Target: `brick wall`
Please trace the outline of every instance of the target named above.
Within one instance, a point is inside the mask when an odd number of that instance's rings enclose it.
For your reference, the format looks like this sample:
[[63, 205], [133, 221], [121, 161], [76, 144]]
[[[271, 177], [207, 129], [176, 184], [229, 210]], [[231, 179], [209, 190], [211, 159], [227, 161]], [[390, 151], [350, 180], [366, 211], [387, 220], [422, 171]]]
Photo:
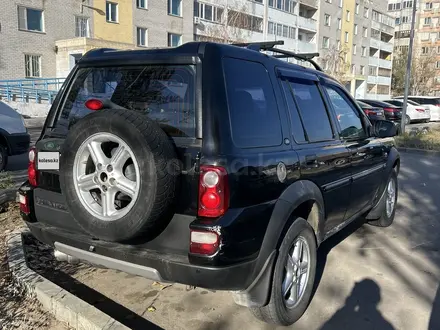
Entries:
[[[55, 77], [56, 73], [56, 53], [54, 48], [56, 40], [67, 39], [75, 37], [75, 15], [87, 16], [91, 17], [91, 10], [85, 7], [83, 15], [80, 12], [80, 0], [58, 0], [54, 1], [42, 0], [8, 0], [2, 2], [0, 13], [1, 30], [0, 35], [0, 79], [19, 79], [25, 77], [25, 54], [33, 54], [41, 56], [41, 75], [44, 77]], [[43, 10], [44, 24], [44, 33], [35, 32], [20, 31], [18, 21], [18, 5]], [[93, 30], [92, 20], [90, 20], [91, 29]]]

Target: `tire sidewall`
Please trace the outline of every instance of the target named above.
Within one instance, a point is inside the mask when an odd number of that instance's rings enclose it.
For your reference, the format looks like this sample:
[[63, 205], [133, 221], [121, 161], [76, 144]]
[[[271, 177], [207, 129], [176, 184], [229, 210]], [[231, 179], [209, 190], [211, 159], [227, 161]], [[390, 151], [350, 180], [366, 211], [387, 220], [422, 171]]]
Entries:
[[[83, 118], [72, 127], [64, 144], [60, 162], [60, 182], [62, 191], [66, 198], [70, 210], [73, 214], [76, 221], [85, 231], [95, 237], [111, 241], [124, 241], [136, 237], [150, 219], [157, 195], [157, 178], [159, 174], [156, 164], [167, 160], [159, 158], [152, 153], [138, 127], [125, 121], [120, 116], [96, 112]], [[83, 205], [76, 191], [73, 177], [74, 173], [74, 163], [77, 152], [87, 137], [102, 132], [114, 134], [124, 141], [131, 149], [138, 163], [140, 178], [137, 179], [140, 186], [137, 199], [129, 212], [123, 217], [113, 221], [105, 221], [93, 216]], [[151, 126], [155, 126], [149, 118], [144, 118]]]
[[[274, 272], [271, 296], [271, 301], [274, 305], [279, 324], [289, 325], [295, 323], [305, 312], [310, 302], [312, 296], [315, 277], [316, 273], [317, 251], [316, 239], [313, 230], [304, 218], [297, 218], [293, 223], [287, 232], [281, 244]], [[281, 295], [284, 269], [287, 259], [287, 255], [291, 249], [294, 242], [299, 236], [303, 237], [308, 243], [310, 251], [310, 271], [308, 280], [305, 291], [300, 301], [295, 307], [290, 309], [285, 306], [284, 297]]]
[[8, 159], [7, 149], [2, 145], [0, 145], [0, 153], [2, 157], [2, 162], [0, 164], [0, 172], [4, 171], [7, 165]]
[[[397, 207], [398, 193], [399, 192], [398, 185], [397, 174], [395, 170], [393, 169], [389, 177], [386, 185], [385, 188], [383, 201], [384, 205], [382, 215], [380, 219], [381, 226], [385, 227], [389, 226], [393, 223]], [[395, 200], [394, 207], [393, 211], [389, 217], [387, 214], [386, 205], [387, 195], [387, 191], [390, 180], [394, 180], [395, 186]]]

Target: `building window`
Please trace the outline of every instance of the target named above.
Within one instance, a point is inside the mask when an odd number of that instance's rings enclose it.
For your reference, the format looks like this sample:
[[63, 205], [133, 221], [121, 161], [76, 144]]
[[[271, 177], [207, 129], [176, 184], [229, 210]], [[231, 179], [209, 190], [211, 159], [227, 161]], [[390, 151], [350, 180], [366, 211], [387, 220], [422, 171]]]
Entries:
[[346, 19], [349, 23], [350, 19], [350, 12], [348, 9], [346, 12]]
[[357, 35], [358, 33], [358, 26], [356, 23], [354, 26], [354, 35]]
[[377, 67], [375, 66], [369, 66], [369, 75], [372, 76], [376, 76], [377, 74]]
[[330, 26], [331, 22], [331, 18], [330, 15], [326, 14], [324, 16], [324, 25], [326, 26]]
[[364, 17], [367, 18], [369, 17], [369, 8], [365, 7], [364, 8]]
[[78, 37], [88, 37], [90, 36], [89, 31], [89, 19], [85, 17], [83, 17], [75, 16], [75, 36]]
[[343, 0], [339, 0], [339, 7], [342, 8], [343, 6]]
[[365, 66], [362, 66], [361, 64], [360, 69], [360, 73], [361, 75], [365, 75]]
[[425, 9], [427, 10], [431, 10], [433, 7], [433, 3], [431, 2], [426, 2], [425, 5]]
[[269, 4], [268, 2], [269, 7], [292, 13], [294, 13], [294, 10], [296, 1], [294, 0], [269, 0]]
[[395, 19], [395, 23], [396, 25], [400, 25], [401, 20], [400, 17], [398, 17]]
[[44, 31], [43, 14], [43, 10], [32, 9], [24, 7], [18, 7], [18, 11], [19, 27], [20, 30], [37, 31], [42, 32]]
[[338, 30], [341, 30], [342, 26], [342, 21], [339, 17], [338, 19]]
[[41, 56], [37, 55], [30, 55], [26, 54], [25, 57], [25, 77], [28, 78], [41, 77]]
[[436, 61], [436, 68], [439, 69], [440, 69], [440, 61]]
[[422, 47], [421, 50], [423, 55], [427, 55], [429, 52], [429, 48], [427, 47]]
[[347, 32], [345, 32], [345, 42], [348, 43], [349, 39], [349, 33]]
[[148, 46], [148, 31], [146, 28], [142, 28], [138, 27], [137, 30], [137, 45], [140, 46], [144, 47]]
[[176, 47], [181, 45], [182, 41], [182, 36], [178, 34], [168, 33], [168, 46], [171, 47]]
[[360, 5], [357, 3], [356, 2], [355, 12], [358, 16], [359, 13]]
[[284, 37], [292, 39], [296, 38], [295, 32], [296, 32], [294, 27], [289, 26], [281, 24], [278, 24], [274, 22], [269, 21], [268, 24], [268, 33], [272, 35], [275, 35]]
[[107, 1], [106, 4], [106, 18], [107, 22], [118, 22], [118, 4]]
[[353, 64], [351, 67], [351, 73], [354, 75], [356, 72], [356, 66]]
[[424, 25], [431, 25], [432, 21], [431, 17], [425, 17], [424, 20]]
[[362, 56], [365, 57], [367, 56], [367, 48], [364, 46], [362, 46]]
[[225, 8], [216, 6], [200, 3], [196, 0], [194, 3], [194, 16], [206, 20], [220, 23], [222, 20], [223, 15], [224, 11], [224, 9]]
[[357, 51], [357, 45], [355, 44], [353, 44], [353, 54], [356, 55]]
[[368, 28], [367, 27], [363, 27], [363, 37], [367, 38], [368, 36]]
[[325, 49], [328, 49], [329, 47], [329, 38], [327, 37], [323, 37], [322, 47]]
[[147, 0], [136, 0], [137, 9], [138, 8], [147, 9]]
[[176, 16], [182, 16], [181, 10], [181, 6], [182, 0], [168, 0], [168, 14]]

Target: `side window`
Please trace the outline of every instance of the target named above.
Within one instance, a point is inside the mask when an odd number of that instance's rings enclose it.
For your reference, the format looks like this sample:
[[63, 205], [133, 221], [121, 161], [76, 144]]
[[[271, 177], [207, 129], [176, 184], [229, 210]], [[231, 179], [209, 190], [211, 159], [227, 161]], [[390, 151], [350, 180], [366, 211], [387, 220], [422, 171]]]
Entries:
[[249, 61], [230, 58], [225, 58], [223, 61], [232, 133], [232, 138], [236, 146], [241, 148], [260, 147], [265, 147], [281, 145], [282, 141], [282, 135], [280, 118], [276, 101], [273, 89], [268, 72], [262, 64]]
[[312, 81], [307, 81], [291, 81], [290, 85], [293, 92], [295, 102], [299, 111], [304, 128], [307, 135], [308, 141], [313, 142], [332, 140], [334, 137], [327, 111], [320, 92], [316, 83]]
[[341, 130], [340, 137], [347, 139], [359, 139], [366, 138], [366, 134], [361, 121], [359, 114], [355, 109], [351, 102], [345, 94], [338, 88], [331, 86], [324, 86], [327, 92], [334, 109], [336, 113]]
[[293, 136], [294, 140], [298, 143], [303, 143], [307, 142], [307, 138], [306, 138], [304, 129], [301, 122], [297, 108], [294, 101], [292, 91], [289, 85], [289, 81], [282, 81], [283, 90], [285, 96], [290, 117], [291, 125], [291, 129]]

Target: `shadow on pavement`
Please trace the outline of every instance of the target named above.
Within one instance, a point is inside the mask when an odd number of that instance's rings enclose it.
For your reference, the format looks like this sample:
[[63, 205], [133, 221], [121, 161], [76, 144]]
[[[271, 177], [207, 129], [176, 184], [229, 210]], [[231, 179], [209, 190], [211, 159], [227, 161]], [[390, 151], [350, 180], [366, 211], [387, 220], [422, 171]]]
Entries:
[[334, 314], [320, 329], [321, 330], [351, 329], [362, 330], [378, 329], [383, 330], [393, 330], [395, 329], [381, 314], [377, 307], [377, 306], [381, 300], [381, 291], [376, 282], [370, 279], [365, 279], [360, 282], [356, 283], [350, 295], [345, 301], [345, 305]]

